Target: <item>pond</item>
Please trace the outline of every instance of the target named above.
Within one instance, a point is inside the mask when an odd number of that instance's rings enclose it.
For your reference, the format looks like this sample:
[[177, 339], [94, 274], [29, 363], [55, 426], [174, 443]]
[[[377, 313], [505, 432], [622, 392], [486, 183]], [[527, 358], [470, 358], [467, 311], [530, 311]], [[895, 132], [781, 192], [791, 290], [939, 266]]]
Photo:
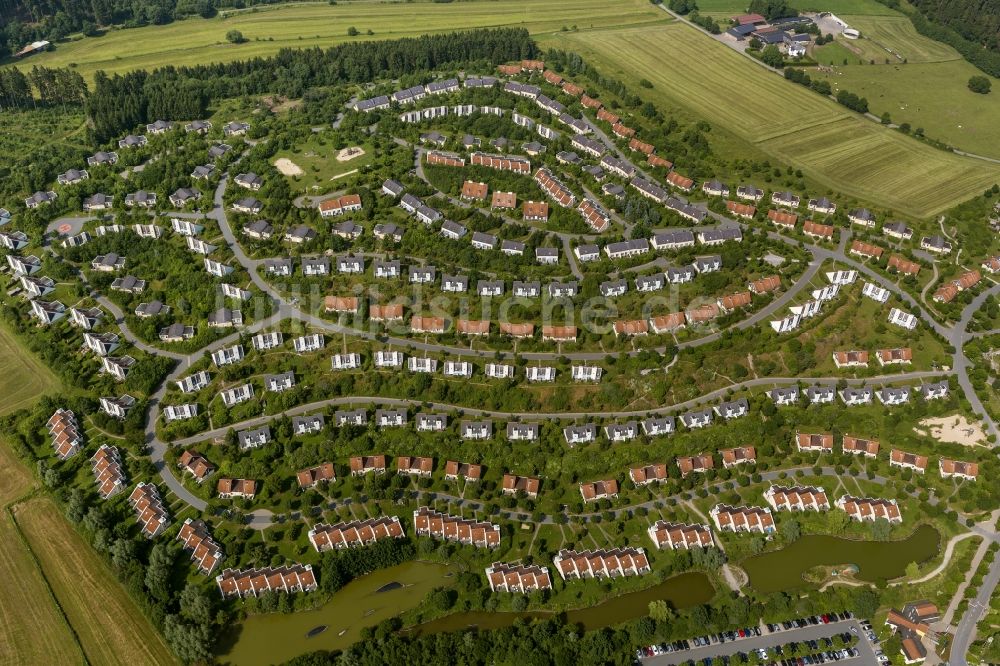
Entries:
[[[586, 631], [619, 624], [648, 614], [648, 603], [655, 600], [665, 600], [672, 608], [679, 609], [709, 602], [716, 592], [707, 576], [699, 572], [691, 572], [672, 577], [650, 588], [617, 596], [595, 606], [565, 612], [567, 623], [583, 625]], [[533, 619], [551, 617], [556, 613], [546, 611], [502, 612], [492, 613], [476, 611], [452, 614], [415, 627], [414, 631], [422, 634], [455, 631], [474, 626], [481, 629], [496, 629], [512, 625], [517, 619]], [[595, 584], [590, 581], [575, 584]]]
[[[442, 564], [413, 561], [380, 570], [351, 582], [334, 595], [324, 606], [316, 610], [287, 614], [273, 613], [253, 616], [234, 628], [233, 632], [220, 641], [218, 658], [220, 662], [247, 666], [264, 665], [284, 662], [298, 655], [315, 650], [343, 649], [360, 639], [361, 630], [417, 606], [433, 588], [451, 585], [454, 570]], [[309, 632], [325, 625], [326, 629], [309, 638]]]
[[911, 562], [923, 563], [937, 555], [940, 547], [940, 535], [932, 526], [925, 524], [919, 527], [906, 539], [887, 542], [854, 540], [825, 535], [805, 535], [785, 548], [746, 559], [741, 564], [754, 588], [761, 592], [771, 592], [791, 589], [808, 585], [802, 575], [812, 567], [848, 564], [858, 566], [857, 579], [873, 582], [882, 579], [891, 579], [904, 575], [906, 566]]
[[[332, 650], [345, 648], [360, 639], [361, 630], [417, 606], [431, 589], [451, 584], [454, 570], [440, 564], [414, 561], [372, 573], [348, 584], [320, 609], [300, 613], [255, 615], [238, 626], [219, 643], [218, 662], [244, 666], [261, 666], [286, 661], [298, 655], [315, 650]], [[647, 614], [649, 601], [663, 599], [676, 609], [709, 602], [715, 591], [708, 577], [701, 573], [685, 573], [671, 578], [648, 589], [621, 595], [592, 607], [566, 612], [567, 622], [582, 624], [588, 630], [614, 625]], [[421, 634], [454, 631], [473, 626], [488, 630], [511, 625], [519, 619], [552, 617], [554, 612], [529, 611], [524, 613], [506, 612], [495, 613], [475, 612], [456, 613], [424, 624], [416, 628]], [[319, 632], [309, 638], [313, 629]]]

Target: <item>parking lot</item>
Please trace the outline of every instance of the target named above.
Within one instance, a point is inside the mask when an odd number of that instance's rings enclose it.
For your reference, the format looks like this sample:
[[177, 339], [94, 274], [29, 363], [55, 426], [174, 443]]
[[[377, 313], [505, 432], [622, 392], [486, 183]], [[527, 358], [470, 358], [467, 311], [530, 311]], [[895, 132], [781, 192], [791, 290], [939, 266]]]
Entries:
[[[778, 631], [770, 631], [765, 627], [760, 627], [761, 634], [718, 642], [714, 637], [709, 645], [696, 646], [694, 641], [689, 641], [690, 648], [641, 659], [642, 666], [670, 666], [687, 664], [692, 662], [701, 666], [706, 658], [712, 659], [712, 664], [725, 664], [728, 656], [728, 663], [737, 666], [741, 663], [740, 654], [748, 654], [759, 650], [788, 645], [793, 642], [803, 643], [810, 640], [819, 640], [843, 633], [848, 633], [857, 638], [857, 656], [838, 659], [834, 663], [866, 666], [879, 664], [875, 647], [866, 635], [868, 632], [857, 619], [847, 619], [826, 623], [808, 624], [804, 627], [785, 629], [778, 625]], [[816, 652], [824, 652], [829, 649], [820, 644]], [[777, 656], [773, 660], [780, 665], [782, 657]]]

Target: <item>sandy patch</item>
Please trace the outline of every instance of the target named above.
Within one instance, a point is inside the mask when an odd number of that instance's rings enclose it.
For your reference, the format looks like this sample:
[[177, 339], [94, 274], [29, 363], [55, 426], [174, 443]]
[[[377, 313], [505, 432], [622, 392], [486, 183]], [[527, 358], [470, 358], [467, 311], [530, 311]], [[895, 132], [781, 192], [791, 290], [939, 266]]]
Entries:
[[274, 162], [274, 166], [285, 176], [298, 176], [304, 173], [302, 169], [288, 158], [279, 158]]
[[[969, 422], [963, 414], [944, 417], [926, 418], [920, 421], [921, 425], [929, 429], [931, 437], [940, 441], [971, 446], [986, 444], [986, 435], [980, 422]], [[927, 434], [919, 429], [915, 429], [918, 433]]]
[[341, 149], [336, 156], [336, 160], [339, 162], [346, 162], [364, 155], [365, 151], [359, 145], [347, 148]]
[[330, 180], [337, 180], [348, 176], [356, 173], [360, 170], [354, 169], [347, 172], [331, 177]]

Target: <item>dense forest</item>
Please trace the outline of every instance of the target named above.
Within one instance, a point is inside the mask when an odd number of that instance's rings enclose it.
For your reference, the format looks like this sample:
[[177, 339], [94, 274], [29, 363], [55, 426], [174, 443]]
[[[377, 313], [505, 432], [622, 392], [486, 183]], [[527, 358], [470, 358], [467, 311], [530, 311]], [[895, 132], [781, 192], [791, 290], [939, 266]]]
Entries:
[[301, 97], [310, 87], [370, 82], [380, 78], [393, 79], [405, 74], [479, 62], [497, 63], [535, 56], [536, 47], [525, 29], [495, 29], [426, 36], [389, 41], [352, 43], [325, 49], [281, 50], [274, 56], [230, 63], [178, 68], [168, 67], [147, 72], [139, 71], [110, 77], [99, 71], [87, 107], [97, 142], [103, 142], [138, 125], [158, 119], [187, 119], [203, 117], [211, 100], [269, 92], [293, 98]]
[[967, 40], [975, 42], [991, 51], [1000, 52], [1000, 0], [911, 0], [911, 4], [918, 9], [923, 16], [934, 23], [950, 28]]
[[903, 3], [898, 0], [877, 0], [883, 4], [908, 14], [917, 32], [925, 36], [952, 46], [969, 62], [991, 76], [1000, 76], [1000, 0], [913, 0], [909, 3]]
[[56, 41], [76, 32], [94, 36], [102, 27], [113, 26], [136, 27], [155, 24], [164, 24], [190, 16], [210, 17], [222, 8], [240, 8], [289, 0], [0, 0], [0, 57], [15, 53], [26, 44], [36, 40]]

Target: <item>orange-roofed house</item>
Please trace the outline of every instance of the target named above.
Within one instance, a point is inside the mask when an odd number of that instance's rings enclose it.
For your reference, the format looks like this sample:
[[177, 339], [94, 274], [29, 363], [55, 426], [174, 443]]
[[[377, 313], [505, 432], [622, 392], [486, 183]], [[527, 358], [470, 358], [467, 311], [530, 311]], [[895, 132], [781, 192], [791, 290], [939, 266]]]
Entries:
[[833, 360], [837, 368], [864, 367], [868, 367], [869, 359], [869, 352], [862, 350], [853, 350], [849, 351], [837, 351], [833, 352]]
[[893, 269], [897, 272], [902, 274], [916, 276], [919, 272], [921, 267], [918, 263], [907, 259], [898, 254], [894, 254], [890, 258], [887, 265], [888, 268]]
[[682, 477], [684, 477], [693, 472], [701, 473], [714, 468], [714, 460], [712, 456], [708, 454], [702, 454], [694, 456], [686, 456], [678, 457], [676, 461]]
[[692, 324], [708, 322], [718, 317], [720, 312], [718, 305], [713, 303], [706, 304], [688, 311], [685, 314], [687, 318], [687, 323]]
[[641, 486], [656, 482], [665, 482], [668, 478], [668, 472], [667, 465], [662, 463], [630, 468], [629, 473], [631, 479], [636, 486]]
[[411, 330], [415, 333], [429, 333], [440, 334], [445, 332], [445, 319], [438, 317], [427, 317], [414, 315], [411, 319]]
[[545, 202], [524, 201], [522, 205], [522, 215], [524, 220], [529, 221], [540, 221], [544, 222], [548, 220], [549, 214], [549, 204]]
[[588, 502], [597, 501], [603, 499], [611, 499], [617, 497], [618, 493], [618, 484], [616, 480], [612, 479], [580, 484], [580, 491], [584, 502]]
[[402, 321], [403, 317], [403, 304], [376, 305], [372, 304], [369, 309], [369, 319], [373, 321]]
[[461, 194], [461, 199], [468, 200], [485, 201], [488, 194], [488, 185], [481, 182], [468, 181], [468, 180], [463, 183]]
[[881, 366], [901, 364], [910, 364], [912, 360], [912, 348], [893, 348], [891, 349], [883, 349], [877, 350], [877, 360]]
[[942, 478], [957, 477], [973, 481], [977, 480], [978, 474], [978, 464], [974, 462], [964, 462], [945, 458], [941, 458], [939, 462], [939, 468]]
[[849, 252], [865, 259], [873, 258], [878, 260], [884, 252], [883, 248], [856, 240], [852, 242]]
[[604, 106], [599, 100], [591, 97], [587, 95], [583, 95], [580, 99], [582, 105], [587, 108], [594, 109], [600, 109]]
[[724, 468], [729, 469], [741, 464], [752, 464], [756, 462], [756, 452], [754, 447], [750, 446], [744, 446], [733, 448], [719, 450], [722, 456]]
[[467, 335], [472, 335], [481, 336], [488, 335], [490, 331], [490, 320], [471, 320], [461, 319], [456, 321], [456, 328], [458, 332]]
[[517, 195], [513, 192], [506, 192], [494, 191], [491, 204], [492, 208], [511, 209], [517, 208]]
[[577, 326], [542, 326], [542, 339], [545, 341], [570, 342], [575, 342], [577, 335]]
[[324, 305], [327, 312], [346, 313], [357, 314], [359, 301], [357, 297], [346, 297], [327, 295], [324, 300]]
[[515, 338], [526, 338], [534, 336], [534, 324], [530, 323], [518, 323], [504, 322], [500, 324], [500, 332]]
[[834, 443], [834, 438], [832, 433], [810, 433], [796, 432], [796, 443], [798, 451], [823, 452], [832, 452]]
[[512, 495], [523, 491], [527, 497], [534, 499], [537, 498], [540, 485], [540, 479], [532, 477], [526, 477], [510, 474], [505, 474], [502, 479], [502, 483], [501, 490], [503, 494]]
[[752, 219], [756, 213], [756, 206], [751, 205], [729, 200], [727, 200], [726, 204], [728, 212], [742, 219]]
[[313, 487], [321, 483], [327, 483], [336, 481], [335, 471], [332, 463], [327, 462], [314, 467], [298, 471], [296, 476], [299, 486], [304, 489]]
[[655, 334], [660, 334], [669, 333], [684, 327], [686, 322], [685, 314], [680, 312], [657, 316], [650, 319], [650, 327]]
[[803, 233], [810, 236], [823, 239], [832, 239], [834, 232], [834, 227], [831, 225], [817, 223], [811, 220], [807, 220], [804, 224], [803, 229]]
[[387, 468], [386, 459], [385, 455], [374, 455], [370, 456], [355, 456], [350, 458], [349, 463], [352, 476], [361, 476], [370, 473], [380, 474], [385, 472]]
[[678, 173], [672, 171], [666, 175], [666, 180], [668, 184], [684, 192], [689, 192], [693, 189], [694, 183], [693, 179], [689, 178]]
[[767, 212], [768, 219], [774, 224], [782, 228], [794, 228], [797, 223], [798, 215], [796, 214], [772, 209]]
[[842, 445], [844, 453], [848, 453], [858, 455], [862, 455], [869, 458], [876, 458], [879, 450], [880, 445], [878, 440], [871, 440], [848, 435], [843, 436]]
[[649, 327], [645, 320], [640, 319], [638, 320], [617, 320], [614, 324], [614, 329], [617, 336], [630, 336], [645, 335], [648, 333]]
[[653, 154], [656, 148], [651, 144], [643, 142], [634, 138], [629, 141], [629, 148], [634, 151], [640, 152], [648, 156]]
[[752, 300], [751, 292], [747, 291], [745, 292], [740, 292], [722, 297], [718, 301], [719, 307], [725, 312], [730, 312], [734, 310], [746, 307], [750, 305]]
[[759, 295], [772, 292], [780, 288], [781, 284], [780, 276], [774, 275], [756, 280], [750, 283], [748, 287], [751, 292]]

